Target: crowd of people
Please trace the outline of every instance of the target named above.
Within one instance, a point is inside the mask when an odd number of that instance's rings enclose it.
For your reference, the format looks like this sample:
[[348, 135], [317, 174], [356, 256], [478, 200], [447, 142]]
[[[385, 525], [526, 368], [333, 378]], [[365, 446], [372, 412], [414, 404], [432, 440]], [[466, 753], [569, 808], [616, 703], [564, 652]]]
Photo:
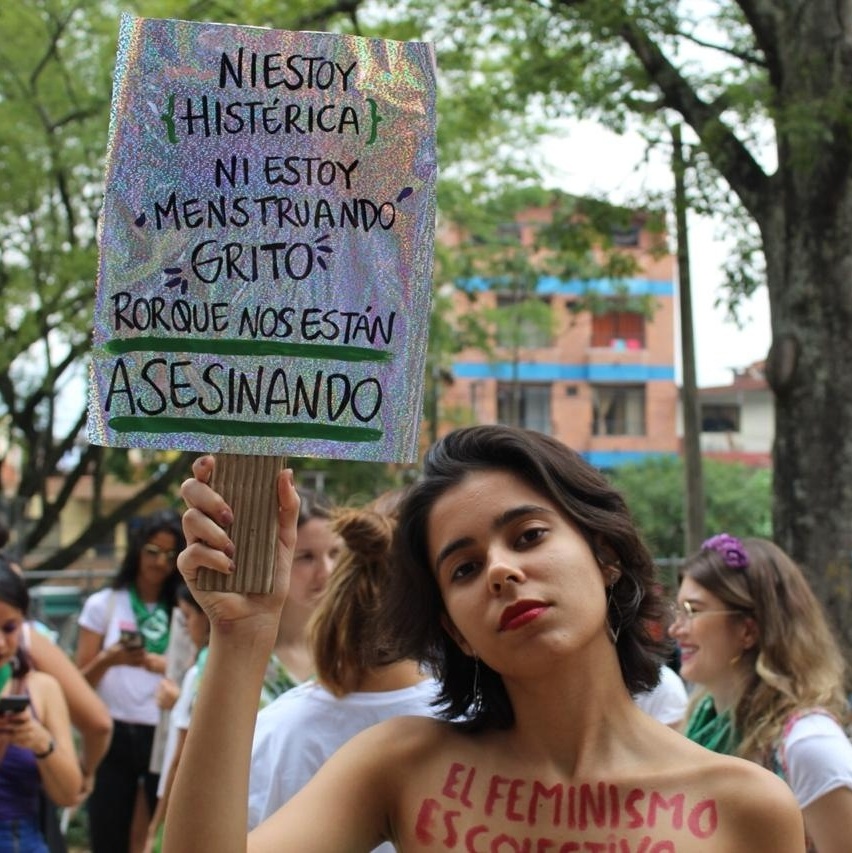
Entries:
[[156, 512], [137, 525], [114, 580], [83, 604], [75, 662], [29, 616], [29, 595], [19, 565], [0, 557], [0, 849], [56, 853], [64, 849], [56, 808], [85, 808], [92, 853], [270, 850], [546, 850], [749, 851], [841, 853], [852, 836], [852, 756], [844, 658], [800, 567], [773, 542], [718, 533], [682, 563], [677, 590], [662, 590], [656, 568], [621, 496], [605, 476], [564, 445], [539, 433], [495, 425], [455, 430], [430, 448], [417, 483], [360, 507], [332, 507], [283, 471], [278, 481], [279, 545], [274, 591], [261, 597], [198, 589], [198, 568], [230, 572], [234, 550], [224, 521], [234, 514], [209, 484], [216, 459], [201, 456], [182, 490], [187, 510]]

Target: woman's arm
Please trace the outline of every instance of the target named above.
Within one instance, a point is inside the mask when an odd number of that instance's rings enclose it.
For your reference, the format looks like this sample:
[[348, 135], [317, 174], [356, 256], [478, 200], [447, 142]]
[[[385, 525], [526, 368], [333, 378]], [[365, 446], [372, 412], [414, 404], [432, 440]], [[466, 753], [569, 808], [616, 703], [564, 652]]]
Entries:
[[805, 826], [819, 853], [847, 853], [852, 845], [852, 788], [841, 787], [827, 793], [802, 810]]
[[30, 653], [36, 669], [51, 675], [57, 680], [67, 703], [71, 723], [80, 732], [82, 743], [80, 763], [84, 779], [82, 790], [84, 795], [91, 791], [95, 770], [108, 749], [112, 733], [112, 721], [106, 706], [63, 650], [44, 635], [33, 632], [30, 639]]
[[27, 717], [12, 739], [17, 745], [31, 749], [35, 755], [42, 784], [47, 795], [57, 805], [75, 805], [82, 785], [82, 776], [75, 752], [68, 709], [63, 693], [56, 679], [46, 673], [32, 672], [27, 677], [27, 686], [34, 706], [22, 713]]
[[232, 565], [233, 545], [223, 527], [232, 523], [233, 515], [220, 496], [206, 485], [213, 471], [213, 458], [205, 455], [192, 466], [195, 478], [183, 484], [182, 493], [188, 506], [183, 522], [188, 545], [178, 558], [179, 567], [196, 600], [205, 610], [211, 622], [210, 651], [167, 810], [164, 853], [183, 853], [188, 850], [203, 850], [207, 853], [233, 853], [246, 847], [248, 772], [257, 703], [267, 662], [276, 638], [280, 613], [286, 596], [294, 547], [299, 501], [290, 471], [282, 472], [277, 481], [279, 541], [273, 590], [268, 596], [198, 590], [195, 578], [202, 565], [228, 574]]

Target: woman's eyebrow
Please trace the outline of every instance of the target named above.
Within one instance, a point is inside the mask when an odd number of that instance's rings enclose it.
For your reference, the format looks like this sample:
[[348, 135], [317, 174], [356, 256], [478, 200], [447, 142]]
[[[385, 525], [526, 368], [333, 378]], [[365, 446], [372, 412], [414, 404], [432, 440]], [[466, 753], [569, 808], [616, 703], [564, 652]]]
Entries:
[[[491, 525], [491, 531], [496, 532], [518, 518], [528, 515], [537, 514], [555, 515], [554, 510], [536, 504], [524, 504], [509, 509], [494, 519]], [[440, 567], [444, 560], [456, 551], [473, 543], [473, 537], [465, 536], [452, 541], [443, 547], [436, 557], [435, 564], [435, 573], [440, 572]]]

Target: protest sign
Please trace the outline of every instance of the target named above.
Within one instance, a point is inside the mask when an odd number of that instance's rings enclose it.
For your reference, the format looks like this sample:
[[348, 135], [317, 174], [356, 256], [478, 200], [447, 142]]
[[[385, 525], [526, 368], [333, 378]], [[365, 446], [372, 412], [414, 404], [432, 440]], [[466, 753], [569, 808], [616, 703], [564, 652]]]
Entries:
[[276, 521], [272, 485], [283, 455], [407, 462], [416, 460], [431, 293], [436, 181], [434, 55], [428, 43], [125, 16], [121, 17], [108, 144], [91, 364], [88, 430], [91, 442], [108, 446], [192, 450], [221, 454], [215, 486], [235, 509], [238, 577], [205, 572], [205, 586], [268, 593], [272, 582]]
[[434, 57], [429, 44], [172, 20], [143, 19], [125, 15], [121, 21], [108, 145], [90, 382], [89, 437], [95, 444], [247, 454], [308, 456], [381, 461], [415, 461], [431, 288], [436, 179]]

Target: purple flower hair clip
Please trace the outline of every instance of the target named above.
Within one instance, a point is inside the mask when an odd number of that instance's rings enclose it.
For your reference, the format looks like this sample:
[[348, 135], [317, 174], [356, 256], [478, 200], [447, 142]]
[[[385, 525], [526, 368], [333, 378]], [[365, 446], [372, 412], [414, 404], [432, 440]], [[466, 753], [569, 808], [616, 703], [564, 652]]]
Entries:
[[734, 569], [746, 569], [749, 565], [748, 555], [741, 540], [726, 533], [720, 533], [704, 541], [700, 549], [708, 549], [717, 551], [722, 557], [727, 566]]

